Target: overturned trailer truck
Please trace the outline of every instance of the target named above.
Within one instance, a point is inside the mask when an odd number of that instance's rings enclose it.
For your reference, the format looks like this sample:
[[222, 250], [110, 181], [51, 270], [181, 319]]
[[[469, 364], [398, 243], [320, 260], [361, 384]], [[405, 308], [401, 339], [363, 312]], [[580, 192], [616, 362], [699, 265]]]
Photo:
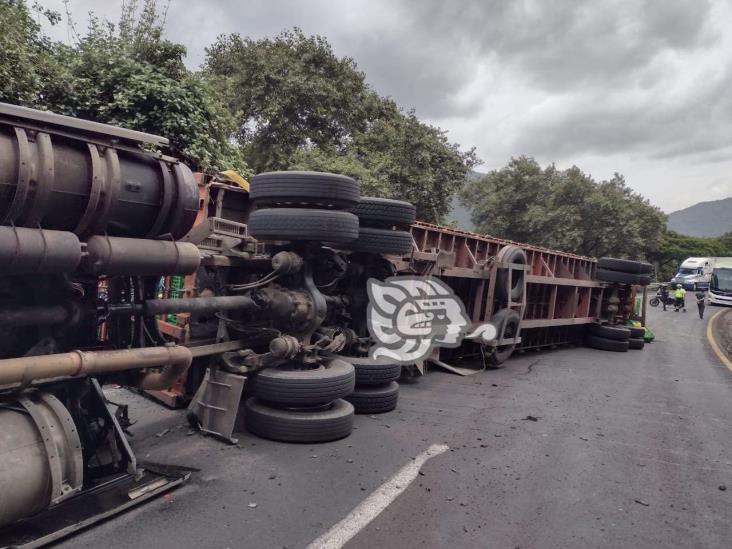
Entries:
[[613, 326], [628, 320], [636, 285], [647, 284], [646, 265], [622, 260], [594, 260], [415, 221], [415, 207], [405, 202], [361, 197], [358, 182], [336, 174], [289, 172], [259, 174], [250, 187], [215, 177], [196, 176], [178, 160], [148, 150], [167, 146], [164, 138], [9, 105], [0, 105], [0, 522], [0, 547], [44, 544], [154, 496], [186, 480], [189, 471], [138, 462], [126, 438], [127, 408], [108, 402], [100, 386], [111, 383], [138, 388], [170, 403], [188, 403], [188, 419], [203, 431], [231, 441], [241, 401], [247, 428], [257, 435], [281, 441], [317, 442], [346, 437], [352, 430], [354, 412], [373, 413], [395, 408], [402, 365], [367, 358], [371, 343], [366, 325], [367, 281], [405, 274], [441, 277], [463, 301], [471, 322], [493, 321], [500, 329], [496, 340], [440, 350], [410, 369], [421, 372], [430, 363], [462, 373], [461, 363], [477, 359], [498, 368], [515, 349], [537, 348], [580, 341], [591, 323], [599, 347], [627, 351], [629, 332]]

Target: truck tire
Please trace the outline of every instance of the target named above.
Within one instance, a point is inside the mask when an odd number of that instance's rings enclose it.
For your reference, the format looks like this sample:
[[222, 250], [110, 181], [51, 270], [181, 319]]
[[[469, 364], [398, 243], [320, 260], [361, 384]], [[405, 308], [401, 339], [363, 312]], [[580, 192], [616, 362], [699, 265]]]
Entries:
[[395, 381], [385, 385], [379, 386], [357, 387], [353, 393], [346, 398], [354, 407], [356, 414], [368, 414], [383, 413], [391, 411], [396, 408], [399, 394], [399, 385]]
[[648, 286], [651, 282], [651, 277], [648, 275], [639, 275], [639, 285], [644, 286]]
[[628, 341], [629, 345], [629, 349], [638, 350], [643, 349], [644, 347], [645, 342], [643, 338], [639, 338], [631, 337]]
[[623, 272], [631, 274], [648, 274], [652, 272], [653, 266], [647, 263], [630, 260], [605, 257], [598, 259], [598, 268], [608, 270]]
[[296, 207], [302, 205], [311, 207], [331, 209], [344, 209], [353, 207], [358, 204], [360, 196], [360, 184], [352, 178], [344, 175], [320, 172], [297, 171], [264, 172], [251, 178], [249, 196], [256, 205]]
[[345, 397], [353, 391], [355, 386], [356, 376], [354, 367], [344, 360], [333, 358], [314, 369], [299, 369], [287, 364], [277, 367], [267, 368], [260, 371], [253, 376], [253, 394], [261, 401], [289, 407], [316, 406], [329, 403], [337, 399]]
[[640, 338], [642, 339], [645, 335], [645, 328], [641, 327], [627, 326], [630, 332], [630, 338]]
[[[496, 278], [496, 289], [498, 298], [504, 301], [508, 301], [509, 297], [511, 301], [518, 302], [522, 300], [525, 286], [525, 271], [513, 271], [512, 280], [508, 280], [509, 273], [508, 269], [502, 268], [498, 270]], [[499, 262], [508, 263], [516, 263], [525, 265], [527, 262], [526, 254], [523, 249], [516, 246], [507, 246], [500, 251], [497, 258]]]
[[351, 433], [353, 427], [354, 409], [350, 403], [341, 399], [334, 401], [326, 410], [312, 411], [287, 410], [270, 407], [255, 398], [249, 398], [245, 403], [245, 422], [247, 430], [260, 437], [277, 441], [307, 443], [324, 442], [336, 440], [346, 437]]
[[621, 340], [610, 339], [594, 335], [589, 335], [585, 341], [587, 346], [598, 349], [619, 352], [627, 352], [629, 348], [629, 344], [628, 340], [620, 341]]
[[[521, 318], [518, 312], [511, 309], [501, 309], [492, 316], [491, 321], [496, 328], [499, 340], [509, 337], [512, 338], [520, 333], [520, 324]], [[511, 355], [515, 348], [515, 344], [497, 346], [492, 354], [487, 357], [486, 366], [489, 369], [500, 369], [506, 361]]]
[[589, 333], [594, 336], [621, 341], [627, 341], [631, 336], [631, 330], [627, 327], [623, 326], [619, 326], [591, 324], [589, 327]]
[[361, 227], [357, 238], [349, 242], [344, 246], [339, 246], [340, 248], [358, 252], [375, 253], [407, 255], [412, 251], [413, 241], [411, 234], [406, 231], [365, 227]]
[[595, 276], [596, 280], [606, 282], [636, 285], [640, 284], [640, 275], [616, 271], [602, 269], [598, 269]]
[[394, 227], [407, 228], [415, 222], [416, 218], [416, 207], [412, 204], [405, 201], [371, 197], [362, 197], [358, 205], [349, 210], [358, 217], [361, 226], [374, 227]]
[[351, 363], [355, 369], [355, 381], [357, 386], [365, 386], [384, 385], [398, 380], [401, 374], [401, 364], [392, 362], [387, 360], [372, 359], [367, 357], [354, 357], [338, 356], [338, 358]]
[[259, 240], [270, 240], [327, 241], [331, 242], [344, 243], [354, 240], [359, 236], [358, 218], [349, 212], [296, 208], [270, 208], [255, 211], [250, 216], [248, 226], [250, 235]]

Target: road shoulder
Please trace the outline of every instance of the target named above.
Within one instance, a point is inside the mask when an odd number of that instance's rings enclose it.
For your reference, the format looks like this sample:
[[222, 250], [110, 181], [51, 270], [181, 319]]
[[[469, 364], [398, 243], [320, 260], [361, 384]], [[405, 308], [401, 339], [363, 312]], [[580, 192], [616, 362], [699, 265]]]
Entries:
[[723, 364], [732, 372], [732, 309], [724, 309], [715, 313], [710, 320], [707, 327], [707, 337], [713, 350]]

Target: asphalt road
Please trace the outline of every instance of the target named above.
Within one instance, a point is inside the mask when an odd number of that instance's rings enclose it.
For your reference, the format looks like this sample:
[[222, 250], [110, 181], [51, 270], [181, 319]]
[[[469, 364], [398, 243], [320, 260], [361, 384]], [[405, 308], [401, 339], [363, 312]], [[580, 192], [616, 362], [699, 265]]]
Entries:
[[393, 475], [432, 444], [447, 444], [450, 450], [428, 460], [415, 480], [374, 520], [353, 537], [346, 548], [491, 548], [732, 547], [732, 375], [711, 351], [705, 339], [706, 323], [695, 315], [652, 310], [648, 322], [658, 340], [641, 351], [618, 354], [577, 347], [512, 357], [504, 369], [462, 378], [436, 371], [412, 384], [403, 384], [399, 409], [387, 415], [357, 418], [357, 428], [349, 439], [322, 445], [292, 445], [264, 441], [242, 432], [238, 447], [195, 435], [189, 437], [182, 412], [170, 411], [121, 390], [114, 397], [136, 402], [133, 444], [139, 458], [200, 467], [187, 485], [171, 493], [172, 498], [156, 500], [66, 541], [61, 547], [118, 548], [304, 548], [346, 516]]

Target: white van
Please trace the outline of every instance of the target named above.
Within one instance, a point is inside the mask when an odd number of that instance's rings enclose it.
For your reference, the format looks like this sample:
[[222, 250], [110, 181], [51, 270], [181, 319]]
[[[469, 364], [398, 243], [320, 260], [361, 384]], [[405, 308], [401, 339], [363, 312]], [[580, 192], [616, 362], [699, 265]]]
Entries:
[[677, 273], [671, 281], [672, 284], [682, 284], [683, 288], [687, 290], [705, 290], [709, 288], [712, 272], [716, 258], [706, 257], [690, 257], [683, 261]]

